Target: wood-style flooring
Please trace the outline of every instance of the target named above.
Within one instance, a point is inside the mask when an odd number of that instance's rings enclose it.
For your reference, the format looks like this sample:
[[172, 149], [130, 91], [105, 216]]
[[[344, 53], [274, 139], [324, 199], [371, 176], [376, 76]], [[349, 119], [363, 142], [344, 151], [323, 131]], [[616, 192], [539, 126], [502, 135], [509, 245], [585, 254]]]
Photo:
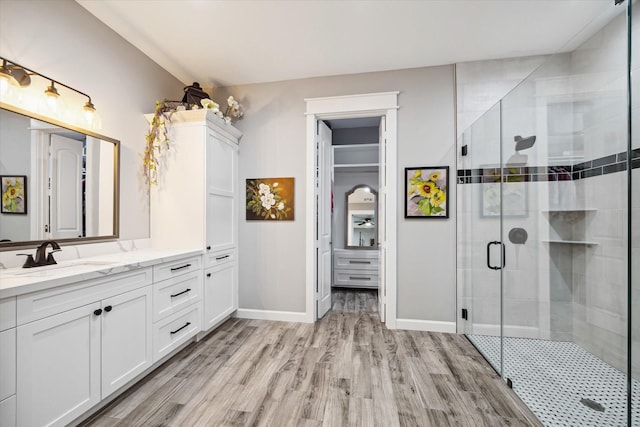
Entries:
[[201, 341], [190, 345], [83, 424], [89, 426], [421, 426], [537, 426], [541, 425], [467, 340], [463, 335], [390, 330], [378, 321], [376, 291], [333, 290], [333, 309], [315, 324], [231, 319]]

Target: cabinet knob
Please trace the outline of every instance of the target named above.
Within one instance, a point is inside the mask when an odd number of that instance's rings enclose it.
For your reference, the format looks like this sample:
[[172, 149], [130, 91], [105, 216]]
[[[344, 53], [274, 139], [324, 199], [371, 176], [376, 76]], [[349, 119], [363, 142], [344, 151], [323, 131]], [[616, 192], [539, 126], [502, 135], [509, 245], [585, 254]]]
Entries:
[[110, 312], [111, 311], [113, 307], [111, 305], [107, 305], [109, 306], [104, 307], [104, 311], [106, 312]]
[[212, 273], [207, 273], [206, 275], [207, 277], [211, 277]]
[[93, 313], [94, 315], [98, 316], [102, 314], [102, 309], [96, 309]]
[[206, 248], [207, 250], [211, 250], [211, 246], [207, 246]]

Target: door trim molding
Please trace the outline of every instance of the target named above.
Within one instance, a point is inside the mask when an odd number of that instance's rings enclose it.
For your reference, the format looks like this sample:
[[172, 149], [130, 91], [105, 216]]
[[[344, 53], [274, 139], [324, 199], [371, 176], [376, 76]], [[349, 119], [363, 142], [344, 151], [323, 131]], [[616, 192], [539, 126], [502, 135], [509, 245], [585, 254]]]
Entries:
[[306, 280], [306, 318], [308, 322], [315, 322], [317, 317], [315, 305], [315, 272], [316, 268], [315, 255], [315, 223], [316, 215], [314, 179], [315, 169], [315, 137], [317, 120], [345, 118], [386, 116], [387, 172], [387, 196], [385, 201], [386, 215], [387, 244], [385, 273], [386, 293], [386, 326], [390, 329], [396, 329], [397, 273], [397, 178], [397, 129], [398, 91], [305, 99], [306, 105], [306, 198], [305, 202], [306, 212], [306, 254], [305, 258]]

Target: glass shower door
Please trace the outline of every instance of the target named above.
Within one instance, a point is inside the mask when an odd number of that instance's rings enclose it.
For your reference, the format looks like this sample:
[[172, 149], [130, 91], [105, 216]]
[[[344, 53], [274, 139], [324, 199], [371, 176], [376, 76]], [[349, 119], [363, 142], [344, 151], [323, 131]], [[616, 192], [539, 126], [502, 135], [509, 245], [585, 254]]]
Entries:
[[500, 104], [496, 104], [475, 123], [464, 136], [467, 156], [461, 156], [465, 172], [462, 196], [464, 209], [461, 213], [459, 235], [463, 237], [461, 252], [465, 255], [462, 261], [463, 267], [461, 272], [464, 276], [465, 295], [471, 298], [466, 303], [468, 307], [468, 326], [467, 335], [471, 341], [492, 365], [497, 372], [502, 373], [501, 311], [501, 283], [500, 266], [502, 262], [502, 247], [500, 243], [501, 204], [500, 181]]

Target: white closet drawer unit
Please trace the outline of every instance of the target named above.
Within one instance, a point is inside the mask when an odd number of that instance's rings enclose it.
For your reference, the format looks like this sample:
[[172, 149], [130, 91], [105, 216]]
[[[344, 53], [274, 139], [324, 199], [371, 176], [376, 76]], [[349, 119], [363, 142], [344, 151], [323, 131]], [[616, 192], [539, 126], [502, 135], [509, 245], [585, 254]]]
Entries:
[[153, 290], [154, 312], [153, 316], [154, 322], [162, 319], [181, 310], [186, 307], [201, 300], [202, 288], [202, 269], [185, 274], [170, 278], [154, 284]]
[[379, 263], [378, 251], [364, 250], [334, 250], [334, 268], [337, 269], [360, 270], [377, 271]]
[[200, 308], [200, 304], [194, 304], [179, 312], [174, 314], [163, 320], [154, 324], [153, 339], [154, 354], [153, 361], [155, 363], [167, 355], [194, 336], [200, 331], [200, 321], [201, 317]]
[[202, 266], [201, 256], [197, 256], [161, 264], [153, 267], [153, 278], [156, 283], [173, 277], [199, 270], [201, 270]]
[[378, 288], [378, 273], [368, 273], [363, 271], [353, 270], [350, 271], [346, 270], [335, 271], [334, 278], [334, 286], [369, 288]]
[[334, 249], [333, 282], [333, 286], [340, 287], [378, 288], [379, 282], [379, 254], [377, 250], [356, 250]]

